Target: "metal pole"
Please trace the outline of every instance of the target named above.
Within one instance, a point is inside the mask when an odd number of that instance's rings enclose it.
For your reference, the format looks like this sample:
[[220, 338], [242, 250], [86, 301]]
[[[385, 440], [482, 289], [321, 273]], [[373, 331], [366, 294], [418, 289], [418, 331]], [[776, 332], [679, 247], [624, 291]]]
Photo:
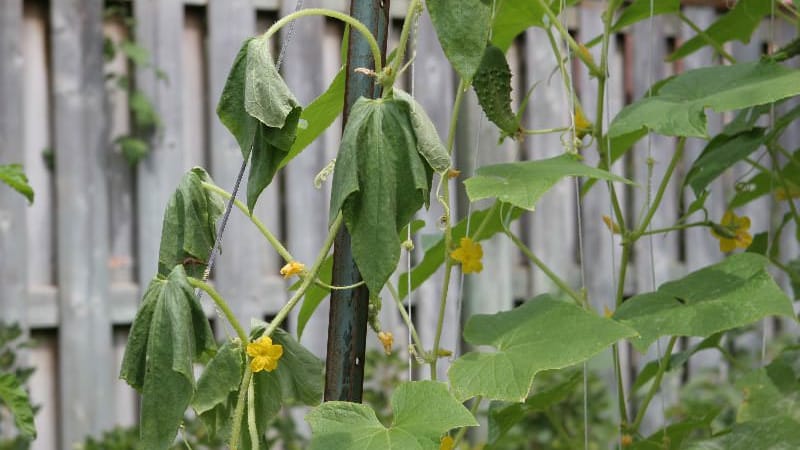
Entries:
[[[356, 402], [361, 402], [362, 395], [369, 292], [365, 286], [348, 290], [335, 290], [331, 292], [326, 369], [325, 401], [338, 400]], [[346, 124], [350, 109], [359, 97], [377, 97], [382, 93], [371, 77], [353, 71], [357, 68], [375, 69], [369, 46], [359, 33], [350, 30], [346, 67], [346, 86], [343, 124]], [[377, 39], [385, 56], [390, 0], [351, 0], [350, 14], [366, 25]], [[335, 238], [332, 277], [333, 285], [345, 286], [359, 282], [362, 278], [352, 258], [349, 233], [343, 226]]]

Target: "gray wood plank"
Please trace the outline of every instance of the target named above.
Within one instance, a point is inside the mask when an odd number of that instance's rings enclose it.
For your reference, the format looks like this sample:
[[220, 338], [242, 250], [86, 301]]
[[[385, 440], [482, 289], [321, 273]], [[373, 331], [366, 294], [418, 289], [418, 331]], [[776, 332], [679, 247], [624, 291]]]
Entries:
[[[15, 0], [0, 3], [0, 61], [4, 61], [0, 68], [0, 96], [3, 100], [0, 104], [0, 164], [25, 163], [23, 135], [20, 131], [23, 125], [19, 112], [22, 108], [23, 65], [21, 40], [23, 11], [21, 0]], [[0, 254], [13, 256], [0, 258], [0, 286], [4, 286], [0, 295], [0, 308], [4, 321], [20, 321], [25, 319], [25, 307], [27, 296], [27, 242], [26, 238], [27, 222], [27, 200], [15, 191], [4, 184], [0, 184]]]
[[141, 287], [147, 285], [156, 272], [163, 214], [167, 203], [185, 170], [189, 168], [185, 166], [183, 142], [182, 92], [183, 70], [182, 66], [184, 13], [183, 4], [178, 1], [136, 0], [134, 4], [134, 17], [137, 23], [135, 34], [137, 42], [150, 52], [152, 65], [164, 73], [166, 79], [159, 79], [152, 69], [141, 68], [136, 71], [135, 84], [152, 102], [162, 121], [162, 128], [151, 140], [151, 153], [137, 165], [137, 249], [138, 263], [137, 278]]
[[54, 118], [54, 135], [57, 175], [58, 276], [60, 316], [59, 341], [60, 420], [60, 448], [70, 448], [89, 434], [96, 435], [111, 425], [112, 416], [106, 412], [115, 408], [111, 381], [115, 378], [109, 364], [96, 364], [97, 361], [111, 362], [111, 327], [107, 309], [108, 283], [108, 245], [107, 150], [107, 129], [103, 120], [105, 95], [103, 61], [103, 1], [58, 0], [51, 3], [52, 67], [58, 67], [58, 76], [53, 79]]
[[53, 374], [58, 374], [58, 337], [56, 332], [52, 330], [31, 333], [35, 344], [30, 350], [30, 357], [29, 364], [36, 368], [28, 383], [32, 403], [40, 407], [34, 418], [37, 434], [37, 438], [31, 443], [31, 450], [57, 450], [61, 448], [58, 438], [59, 418], [59, 409], [57, 399], [59, 395], [59, 378]]

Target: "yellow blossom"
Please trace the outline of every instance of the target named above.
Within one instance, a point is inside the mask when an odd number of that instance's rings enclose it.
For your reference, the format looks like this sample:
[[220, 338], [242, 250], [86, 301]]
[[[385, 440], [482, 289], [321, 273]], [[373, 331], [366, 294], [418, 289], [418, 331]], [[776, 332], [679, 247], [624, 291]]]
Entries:
[[593, 125], [588, 119], [579, 104], [576, 104], [575, 108], [574, 117], [573, 116], [576, 136], [581, 139], [592, 131]]
[[451, 257], [462, 264], [462, 272], [466, 274], [471, 273], [478, 273], [482, 271], [483, 267], [481, 260], [483, 255], [482, 246], [478, 243], [474, 242], [471, 238], [465, 237], [460, 239], [460, 246], [451, 253]]
[[615, 222], [613, 220], [610, 216], [606, 215], [603, 215], [602, 218], [608, 229], [614, 234], [621, 234], [621, 230], [619, 225]]
[[301, 274], [305, 269], [305, 265], [299, 262], [295, 261], [291, 261], [285, 265], [280, 269], [280, 273], [283, 277], [285, 279], [295, 275]]
[[393, 342], [393, 335], [391, 332], [387, 332], [381, 331], [377, 335], [383, 346], [386, 356], [391, 355]]
[[748, 216], [737, 217], [732, 211], [726, 211], [723, 216], [720, 224], [712, 224], [711, 231], [713, 236], [720, 240], [720, 251], [725, 252], [730, 252], [737, 248], [748, 248], [752, 242], [752, 237], [748, 231], [751, 223]]
[[448, 179], [452, 179], [458, 177], [461, 173], [461, 171], [451, 167], [447, 171], [446, 175]]
[[273, 344], [271, 337], [265, 336], [257, 340], [248, 344], [246, 350], [247, 353], [252, 359], [250, 363], [251, 370], [255, 373], [264, 370], [270, 372], [276, 369], [279, 360], [283, 353], [283, 347], [279, 344]]
[[454, 441], [452, 437], [448, 435], [444, 435], [440, 440], [440, 450], [453, 450], [454, 448]]

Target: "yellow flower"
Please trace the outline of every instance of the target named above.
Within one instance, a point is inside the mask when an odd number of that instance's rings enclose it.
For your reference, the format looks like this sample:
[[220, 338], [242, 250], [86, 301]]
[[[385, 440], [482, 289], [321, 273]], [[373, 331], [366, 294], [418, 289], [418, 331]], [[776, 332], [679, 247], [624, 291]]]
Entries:
[[725, 252], [730, 252], [737, 248], [748, 248], [752, 242], [752, 237], [748, 231], [751, 224], [749, 217], [745, 216], [739, 217], [735, 215], [732, 211], [726, 211], [723, 216], [720, 224], [712, 224], [711, 231], [712, 235], [720, 240], [720, 251]]
[[391, 355], [393, 342], [393, 335], [391, 332], [387, 332], [381, 331], [377, 335], [383, 346], [386, 356]]
[[246, 350], [247, 353], [252, 359], [250, 364], [252, 372], [256, 373], [263, 370], [270, 372], [276, 369], [279, 360], [283, 353], [283, 347], [279, 344], [273, 344], [271, 337], [265, 336], [257, 340], [248, 344]]
[[587, 118], [584, 113], [580, 105], [576, 104], [575, 106], [574, 119], [575, 132], [577, 137], [581, 139], [592, 131], [593, 125]]
[[440, 440], [440, 450], [453, 450], [454, 448], [454, 441], [452, 437], [448, 435], [444, 435]]
[[481, 245], [473, 241], [470, 237], [461, 237], [459, 247], [451, 253], [451, 257], [462, 264], [462, 272], [466, 274], [469, 273], [477, 273], [482, 271], [483, 267], [481, 260], [483, 253]]
[[461, 171], [451, 167], [447, 171], [446, 175], [448, 179], [450, 179], [457, 178], [461, 173]]
[[619, 225], [615, 222], [613, 220], [610, 216], [606, 215], [603, 215], [602, 218], [608, 229], [614, 234], [621, 234], [621, 230]]
[[284, 279], [288, 278], [294, 275], [301, 274], [305, 269], [305, 265], [299, 262], [295, 261], [291, 261], [285, 265], [280, 269], [280, 273]]

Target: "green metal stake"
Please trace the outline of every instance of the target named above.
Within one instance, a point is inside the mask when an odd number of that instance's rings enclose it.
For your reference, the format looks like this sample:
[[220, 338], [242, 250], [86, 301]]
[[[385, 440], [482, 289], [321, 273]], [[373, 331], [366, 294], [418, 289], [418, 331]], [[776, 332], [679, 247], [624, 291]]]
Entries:
[[[338, 400], [361, 403], [362, 395], [369, 295], [367, 288], [363, 285], [353, 289], [331, 291], [326, 370], [325, 401]], [[374, 69], [373, 59], [368, 45], [361, 35], [351, 30], [346, 65], [346, 88], [343, 121], [346, 125], [351, 106], [361, 96], [375, 98], [381, 94], [380, 87], [373, 78], [353, 71], [357, 68]], [[389, 15], [389, 0], [351, 0], [350, 14], [367, 26], [376, 38], [385, 56]], [[361, 281], [361, 276], [353, 260], [350, 243], [350, 236], [345, 226], [341, 228], [334, 242], [332, 281], [335, 286], [351, 285]]]

